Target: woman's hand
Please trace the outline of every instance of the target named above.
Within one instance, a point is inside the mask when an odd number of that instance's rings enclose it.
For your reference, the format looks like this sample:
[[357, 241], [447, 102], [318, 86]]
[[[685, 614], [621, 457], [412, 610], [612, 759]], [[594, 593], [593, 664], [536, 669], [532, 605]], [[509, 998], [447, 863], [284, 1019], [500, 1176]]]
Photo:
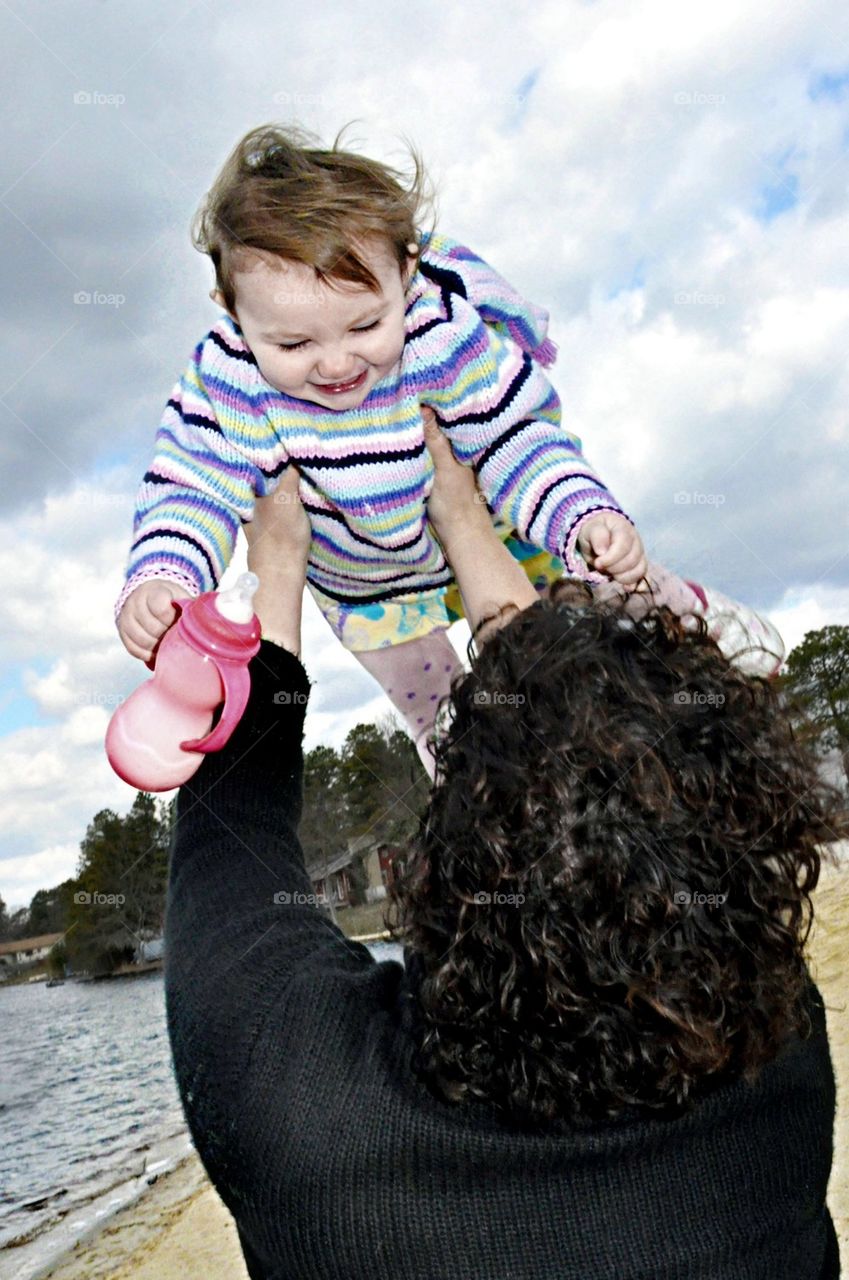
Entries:
[[300, 656], [302, 602], [311, 537], [311, 525], [299, 495], [300, 475], [291, 462], [274, 493], [255, 501], [253, 520], [243, 525], [248, 547], [248, 569], [259, 576], [260, 584], [254, 599], [254, 608], [260, 620], [263, 637]]
[[428, 516], [441, 543], [471, 530], [492, 531], [492, 523], [484, 497], [478, 489], [475, 475], [471, 467], [465, 466], [456, 460], [449, 441], [438, 426], [433, 410], [425, 406], [422, 410], [425, 442], [434, 464], [435, 476], [431, 493], [427, 500]]
[[[495, 532], [483, 495], [479, 492], [473, 470], [456, 461], [448, 440], [438, 426], [432, 410], [423, 407], [424, 438], [435, 467], [434, 485], [427, 501], [428, 515], [454, 575], [462, 597], [466, 617], [473, 632], [483, 618], [509, 604], [521, 611], [539, 598], [524, 572]], [[485, 628], [479, 637], [481, 644], [495, 628]]]

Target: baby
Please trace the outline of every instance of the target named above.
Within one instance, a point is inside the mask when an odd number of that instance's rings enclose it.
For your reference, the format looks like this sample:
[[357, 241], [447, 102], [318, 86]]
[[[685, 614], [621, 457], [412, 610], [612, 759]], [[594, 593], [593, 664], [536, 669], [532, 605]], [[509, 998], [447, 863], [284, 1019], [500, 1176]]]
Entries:
[[150, 663], [158, 641], [176, 618], [171, 600], [216, 588], [230, 560], [240, 525], [252, 521], [255, 501], [273, 493], [292, 464], [312, 529], [306, 584], [335, 634], [376, 679], [401, 713], [430, 773], [433, 763], [426, 741], [440, 699], [460, 664], [445, 631], [463, 612], [453, 575], [426, 515], [434, 468], [424, 442], [422, 411], [431, 408], [458, 461], [472, 467], [496, 529], [538, 591], [565, 573], [629, 589], [647, 586], [676, 613], [705, 615], [722, 646], [760, 634], [774, 654], [766, 675], [777, 669], [784, 653], [778, 635], [751, 611], [648, 562], [639, 533], [561, 423], [559, 398], [544, 373], [556, 350], [546, 335], [548, 314], [526, 301], [479, 257], [444, 236], [419, 232], [423, 179], [420, 165], [408, 186], [387, 166], [341, 150], [317, 150], [295, 131], [266, 126], [249, 132], [231, 153], [199, 213], [194, 243], [211, 257], [217, 276], [212, 298], [226, 312], [196, 348], [163, 413], [153, 462], [140, 487], [125, 586], [116, 604], [117, 627], [129, 653]]

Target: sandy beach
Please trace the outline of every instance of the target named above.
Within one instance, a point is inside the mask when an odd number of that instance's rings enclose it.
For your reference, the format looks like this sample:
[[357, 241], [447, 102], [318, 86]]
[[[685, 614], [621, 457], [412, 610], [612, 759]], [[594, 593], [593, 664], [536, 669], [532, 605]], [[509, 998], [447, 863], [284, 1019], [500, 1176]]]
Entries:
[[[170, 1173], [158, 1179], [141, 1201], [115, 1216], [95, 1238], [76, 1247], [49, 1275], [52, 1280], [248, 1280], [232, 1219], [208, 1181], [197, 1157], [192, 1155]], [[849, 953], [849, 863], [838, 869], [825, 865], [815, 899], [817, 916], [809, 947], [810, 966], [826, 1002], [830, 1042], [838, 1085], [838, 1111], [835, 1135], [835, 1160], [829, 1191], [829, 1203], [840, 1241], [842, 1258], [849, 1255], [849, 1022], [845, 993]]]

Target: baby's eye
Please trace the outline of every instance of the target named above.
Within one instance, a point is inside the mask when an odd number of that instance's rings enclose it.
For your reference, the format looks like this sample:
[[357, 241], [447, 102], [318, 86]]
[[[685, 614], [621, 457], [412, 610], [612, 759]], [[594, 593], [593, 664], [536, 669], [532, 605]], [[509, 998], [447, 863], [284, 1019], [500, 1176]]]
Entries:
[[[308, 340], [302, 340], [298, 342], [290, 344], [278, 343], [278, 347], [285, 351], [294, 351], [302, 348], [307, 345]], [[381, 322], [382, 316], [376, 320], [366, 325], [353, 329], [352, 332], [364, 332], [375, 329]]]

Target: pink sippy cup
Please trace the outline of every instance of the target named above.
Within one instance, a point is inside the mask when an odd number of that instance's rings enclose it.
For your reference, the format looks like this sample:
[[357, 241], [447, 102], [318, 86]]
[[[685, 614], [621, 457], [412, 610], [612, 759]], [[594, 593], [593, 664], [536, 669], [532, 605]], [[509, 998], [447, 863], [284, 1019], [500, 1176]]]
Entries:
[[[145, 792], [167, 791], [182, 785], [198, 770], [206, 752], [219, 750], [226, 744], [244, 712], [250, 690], [248, 663], [260, 647], [260, 626], [251, 602], [260, 580], [252, 573], [242, 574], [233, 588], [222, 592], [207, 592], [192, 600], [173, 600], [180, 615], [161, 640], [156, 654], [153, 677], [140, 686], [112, 715], [105, 738], [106, 754], [115, 773], [130, 785]], [[210, 733], [214, 711], [224, 701], [219, 722]]]

